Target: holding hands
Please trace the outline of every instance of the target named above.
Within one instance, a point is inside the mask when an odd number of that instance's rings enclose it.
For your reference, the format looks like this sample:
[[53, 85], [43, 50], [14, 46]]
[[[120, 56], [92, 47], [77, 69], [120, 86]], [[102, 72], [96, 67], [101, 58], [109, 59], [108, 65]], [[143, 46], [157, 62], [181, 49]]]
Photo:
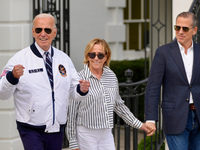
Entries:
[[156, 123], [150, 122], [145, 122], [147, 123], [143, 123], [140, 129], [145, 131], [147, 134], [147, 136], [152, 136], [154, 133], [156, 129], [155, 124]]

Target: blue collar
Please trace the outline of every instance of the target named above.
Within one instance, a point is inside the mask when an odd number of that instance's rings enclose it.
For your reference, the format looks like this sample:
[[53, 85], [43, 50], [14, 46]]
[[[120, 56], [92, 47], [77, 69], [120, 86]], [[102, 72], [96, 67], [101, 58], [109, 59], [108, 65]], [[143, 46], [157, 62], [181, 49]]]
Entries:
[[[34, 43], [30, 46], [30, 47], [32, 51], [37, 57], [42, 58], [43, 58], [39, 51], [38, 50]], [[51, 47], [51, 56], [52, 58], [54, 54], [53, 47]]]

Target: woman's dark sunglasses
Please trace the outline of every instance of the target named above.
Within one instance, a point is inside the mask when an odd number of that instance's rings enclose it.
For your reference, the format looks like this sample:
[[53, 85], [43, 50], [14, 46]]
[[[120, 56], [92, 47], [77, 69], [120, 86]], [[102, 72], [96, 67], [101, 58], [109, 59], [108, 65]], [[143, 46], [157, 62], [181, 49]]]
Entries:
[[[44, 30], [47, 34], [51, 34], [52, 30], [51, 28], [44, 28]], [[35, 32], [38, 34], [42, 32], [43, 28], [35, 28]]]
[[191, 29], [193, 29], [188, 27], [183, 27], [175, 25], [174, 26], [174, 30], [179, 31], [180, 31], [181, 27], [183, 31], [186, 32], [187, 32]]
[[102, 59], [106, 56], [105, 55], [104, 53], [97, 53], [99, 54], [93, 53], [88, 53], [88, 56], [92, 59], [94, 59], [97, 55], [98, 59]]

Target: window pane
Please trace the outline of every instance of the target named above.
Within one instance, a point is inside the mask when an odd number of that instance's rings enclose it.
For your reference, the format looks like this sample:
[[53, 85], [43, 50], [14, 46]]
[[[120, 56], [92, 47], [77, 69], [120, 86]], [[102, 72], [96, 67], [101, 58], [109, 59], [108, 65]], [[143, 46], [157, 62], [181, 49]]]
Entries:
[[129, 11], [128, 6], [128, 0], [126, 0], [126, 7], [124, 9], [124, 18], [125, 20], [128, 19], [128, 9]]
[[130, 45], [129, 44], [130, 49], [135, 49], [136, 51], [139, 47], [138, 42], [139, 41], [138, 36], [139, 35], [138, 32], [138, 23], [131, 23], [130, 25], [130, 29], [129, 32], [130, 30], [129, 35], [130, 35], [129, 39], [130, 38], [129, 43]]
[[141, 19], [141, 1], [139, 0], [132, 0], [132, 9], [131, 7], [132, 11], [132, 19]]

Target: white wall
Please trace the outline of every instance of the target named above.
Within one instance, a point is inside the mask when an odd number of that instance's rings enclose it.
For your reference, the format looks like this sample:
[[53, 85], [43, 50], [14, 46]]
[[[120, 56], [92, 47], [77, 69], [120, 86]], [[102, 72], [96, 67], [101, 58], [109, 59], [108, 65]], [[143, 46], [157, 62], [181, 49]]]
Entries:
[[[0, 41], [0, 73], [10, 57], [12, 56], [19, 50], [30, 45], [32, 39], [31, 32], [31, 25], [30, 27], [31, 19], [31, 14], [33, 14], [29, 11], [32, 10], [31, 5], [31, 0], [1, 0], [0, 7], [0, 34], [1, 32]], [[0, 122], [1, 120], [0, 127], [0, 149], [3, 150], [22, 150], [23, 148], [18, 132], [16, 128], [16, 122], [13, 98], [12, 97], [8, 100], [2, 101], [0, 101]]]
[[[173, 7], [172, 11], [174, 12], [172, 12], [173, 16], [173, 25], [177, 24], [176, 23], [176, 18], [178, 14], [184, 11], [189, 11], [189, 9], [193, 1], [194, 0], [172, 0], [173, 4], [172, 3]], [[173, 40], [175, 37], [175, 32], [173, 32]]]
[[91, 39], [96, 38], [101, 38], [105, 39], [108, 43], [112, 51], [112, 59], [122, 59], [123, 53], [122, 55], [123, 49], [123, 43], [125, 40], [125, 26], [123, 23], [123, 9], [125, 6], [125, 0], [71, 0], [70, 3], [70, 56], [78, 72], [83, 69], [83, 65], [84, 51], [87, 44]]

